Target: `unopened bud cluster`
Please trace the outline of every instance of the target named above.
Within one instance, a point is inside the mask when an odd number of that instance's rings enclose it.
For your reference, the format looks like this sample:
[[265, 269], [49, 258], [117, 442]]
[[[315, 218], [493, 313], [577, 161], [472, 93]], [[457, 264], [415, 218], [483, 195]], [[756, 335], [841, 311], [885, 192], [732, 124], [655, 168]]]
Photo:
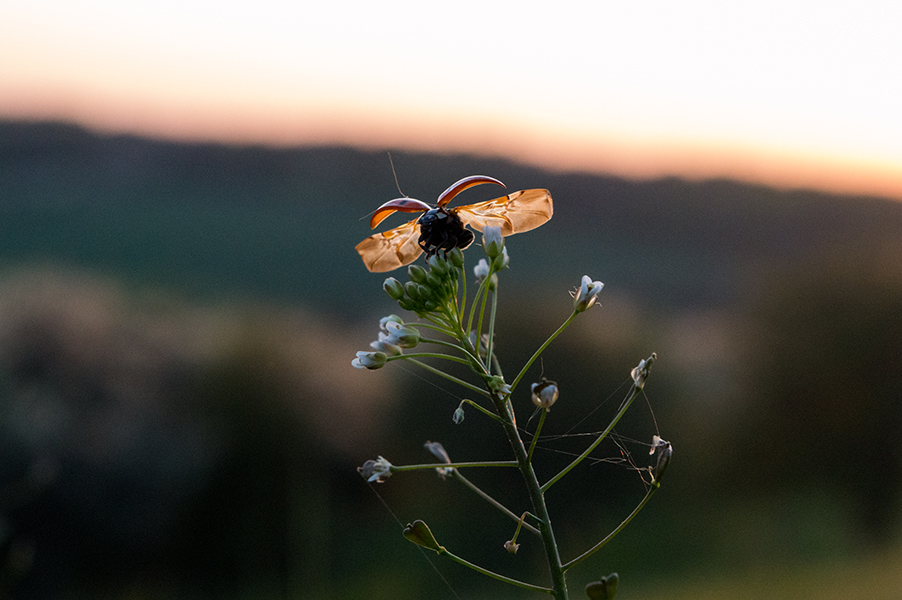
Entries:
[[392, 299], [396, 300], [401, 308], [422, 315], [435, 311], [448, 302], [455, 292], [455, 284], [460, 276], [460, 270], [463, 265], [463, 256], [460, 250], [456, 248], [446, 253], [430, 257], [428, 261], [428, 270], [418, 265], [409, 265], [408, 270], [409, 281], [403, 284], [392, 276], [385, 280], [383, 288]]

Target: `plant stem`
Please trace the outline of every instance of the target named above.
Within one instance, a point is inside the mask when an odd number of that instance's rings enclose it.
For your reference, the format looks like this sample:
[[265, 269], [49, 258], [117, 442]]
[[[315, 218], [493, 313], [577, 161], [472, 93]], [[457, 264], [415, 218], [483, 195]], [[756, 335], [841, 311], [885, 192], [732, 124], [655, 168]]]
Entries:
[[544, 587], [524, 582], [504, 576], [476, 565], [452, 553], [442, 546], [438, 554], [444, 554], [453, 560], [478, 572], [503, 582], [525, 589], [551, 594], [555, 594], [554, 590]]
[[502, 416], [501, 417], [473, 401], [468, 399], [464, 399], [461, 403], [461, 407], [465, 403], [466, 403], [472, 406], [484, 414], [493, 419], [499, 422], [503, 422]]
[[543, 408], [542, 410], [538, 424], [529, 448], [527, 460], [531, 463], [534, 450], [544, 423], [548, 410]]
[[584, 553], [565, 564], [562, 568], [565, 571], [589, 557], [601, 548], [624, 528], [629, 524], [629, 523], [647, 503], [651, 497], [659, 488], [658, 486], [652, 486], [648, 491], [643, 499], [630, 514], [622, 521], [620, 525], [612, 531], [603, 539], [594, 546]]
[[[467, 478], [456, 469], [452, 472], [452, 476], [474, 492], [493, 506], [497, 508], [516, 522], [522, 520], [518, 516], [467, 479]], [[522, 527], [537, 535], [541, 535], [540, 531], [528, 523], [523, 522]]]
[[553, 340], [569, 325], [579, 313], [578, 314], [575, 310], [566, 321], [548, 338], [523, 367], [518, 375], [510, 385], [512, 392], [530, 367]]
[[492, 303], [490, 311], [490, 315], [487, 346], [487, 359], [486, 361], [489, 372], [491, 372], [493, 352], [494, 350], [493, 346], [495, 322], [496, 318], [498, 292], [497, 285], [495, 290], [492, 294]]
[[550, 480], [540, 487], [543, 492], [547, 491], [551, 486], [559, 480], [589, 455], [607, 436], [626, 412], [634, 400], [641, 392], [641, 388], [634, 386], [632, 394], [628, 400], [623, 405], [617, 414], [608, 426], [588, 448], [578, 457], [559, 473]]
[[[486, 390], [454, 376], [446, 373], [427, 364], [409, 357], [410, 362], [415, 364], [435, 374], [445, 378], [486, 397], [492, 397], [492, 394], [486, 391]], [[398, 358], [409, 358], [400, 354]]]
[[502, 399], [493, 394], [493, 399], [500, 415], [509, 417], [503, 419], [502, 423], [515, 455], [536, 515], [539, 521], [539, 528], [545, 550], [553, 585], [551, 593], [556, 600], [568, 600], [565, 573], [562, 568], [559, 552], [542, 490], [516, 426], [512, 408], [509, 401], [509, 395]]
[[430, 463], [410, 465], [404, 465], [400, 466], [392, 465], [391, 470], [392, 473], [407, 471], [443, 468], [455, 468], [482, 467], [518, 467], [517, 461], [475, 461], [473, 462], [443, 463]]

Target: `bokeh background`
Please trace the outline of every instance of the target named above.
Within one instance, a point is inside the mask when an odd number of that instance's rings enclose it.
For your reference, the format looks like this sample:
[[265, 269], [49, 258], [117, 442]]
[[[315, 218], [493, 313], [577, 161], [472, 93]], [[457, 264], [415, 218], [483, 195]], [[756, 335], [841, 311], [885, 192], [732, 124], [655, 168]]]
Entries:
[[[571, 312], [570, 291], [585, 273], [605, 283], [601, 306], [580, 317], [529, 375], [558, 380], [563, 392], [550, 417], [540, 457], [548, 476], [586, 441], [573, 433], [603, 429], [627, 389], [630, 369], [653, 351], [660, 356], [645, 393], [599, 456], [646, 464], [645, 445], [655, 432], [674, 443], [675, 456], [661, 491], [621, 535], [570, 575], [572, 592], [612, 571], [620, 572], [622, 598], [902, 598], [902, 334], [902, 98], [895, 82], [899, 9], [848, 3], [664, 4], [618, 7], [571, 1], [540, 7], [496, 1], [430, 8], [420, 3], [159, 2], [148, 4], [38, 1], [4, 3], [0, 30], [0, 590], [10, 598], [519, 598], [523, 595], [448, 562], [429, 559], [401, 536], [402, 524], [422, 517], [445, 545], [466, 557], [523, 579], [544, 580], [543, 556], [534, 542], [513, 558], [502, 550], [512, 525], [459, 486], [424, 472], [370, 487], [355, 468], [380, 454], [399, 464], [429, 461], [422, 442], [441, 441], [455, 460], [503, 459], [506, 445], [496, 428], [474, 413], [456, 427], [450, 419], [465, 390], [395, 363], [378, 372], [354, 370], [349, 361], [376, 337], [378, 318], [399, 310], [380, 289], [384, 276], [366, 272], [352, 247], [370, 233], [365, 218], [377, 205], [402, 193], [428, 201], [465, 174], [491, 174], [515, 189], [549, 188], [556, 216], [540, 229], [508, 239], [512, 268], [501, 277], [498, 352], [513, 373]], [[548, 493], [564, 556], [576, 555], [619, 523], [644, 493], [640, 474], [615, 459], [581, 467]], [[493, 472], [471, 476], [495, 495], [524, 505], [516, 475]], [[494, 196], [478, 187], [459, 199], [471, 203]], [[525, 424], [532, 404], [522, 396], [515, 401]]]

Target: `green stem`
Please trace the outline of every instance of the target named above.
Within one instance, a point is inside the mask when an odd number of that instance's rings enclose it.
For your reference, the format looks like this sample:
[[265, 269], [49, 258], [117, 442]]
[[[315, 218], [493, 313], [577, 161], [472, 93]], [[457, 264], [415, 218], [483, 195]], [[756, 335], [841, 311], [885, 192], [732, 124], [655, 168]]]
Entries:
[[535, 447], [537, 442], [545, 420], [548, 410], [546, 409], [542, 409], [539, 422], [536, 429], [532, 439], [528, 453], [527, 460], [531, 462]]
[[492, 294], [492, 302], [490, 314], [487, 348], [487, 359], [486, 361], [489, 372], [491, 372], [491, 362], [490, 358], [494, 358], [493, 351], [493, 346], [495, 322], [496, 318], [498, 290], [496, 285], [496, 289]]
[[395, 360], [402, 360], [427, 357], [432, 358], [440, 358], [463, 364], [470, 365], [470, 361], [468, 359], [442, 353], [420, 352], [421, 353], [401, 354], [387, 357], [387, 362]]
[[[480, 363], [477, 357], [472, 354], [469, 349], [455, 343], [443, 340], [439, 340], [428, 338], [421, 338], [419, 343], [428, 343], [440, 345], [456, 349], [465, 354], [468, 360], [464, 364], [472, 364], [473, 361]], [[406, 356], [412, 356], [411, 354]]]
[[[465, 314], [467, 298], [467, 280], [465, 267], [461, 267], [461, 275], [460, 279], [461, 283], [460, 287], [462, 291], [461, 296], [461, 301], [458, 307], [458, 322], [462, 322], [464, 318]], [[455, 290], [455, 302], [457, 302], [457, 290]]]
[[[456, 469], [452, 472], [452, 476], [489, 503], [514, 520], [519, 522], [521, 518], [507, 508], [471, 482]], [[527, 523], [523, 522], [522, 526], [534, 534], [541, 535], [538, 529]]]
[[439, 554], [443, 554], [455, 561], [480, 573], [498, 580], [521, 588], [550, 594], [554, 594], [554, 590], [544, 587], [520, 581], [494, 572], [469, 562], [455, 555], [442, 546], [439, 551]]
[[589, 557], [600, 549], [623, 529], [627, 526], [630, 522], [646, 504], [654, 493], [659, 489], [658, 486], [652, 486], [648, 491], [643, 499], [631, 513], [627, 518], [622, 521], [620, 525], [612, 531], [602, 540], [583, 554], [563, 565], [563, 570], [566, 571]]
[[503, 422], [503, 419], [501, 417], [473, 401], [468, 399], [466, 399], [461, 402], [461, 405], [465, 403], [469, 404], [486, 415], [499, 422]]
[[542, 491], [544, 492], [576, 466], [590, 454], [607, 436], [626, 412], [634, 400], [642, 390], [634, 386], [632, 395], [623, 405], [620, 410], [608, 426], [588, 448], [578, 457], [559, 473], [541, 487]]
[[566, 321], [548, 338], [523, 367], [520, 372], [514, 380], [510, 387], [512, 391], [514, 390], [527, 371], [535, 361], [553, 340], [569, 326], [570, 324], [579, 313], [574, 311]]
[[434, 323], [416, 322], [411, 322], [409, 323], [405, 322], [404, 325], [414, 327], [418, 327], [427, 328], [444, 334], [450, 337], [454, 337], [453, 331], [444, 327]]
[[[477, 348], [477, 355], [479, 346], [480, 348], [485, 309], [489, 292], [487, 287], [486, 290], [482, 297], [477, 327], [476, 330], [476, 339], [475, 344]], [[487, 353], [487, 362], [486, 366], [488, 367], [488, 358], [492, 355]]]
[[[445, 378], [481, 395], [491, 398], [492, 394], [481, 388], [440, 370], [420, 361], [410, 358], [410, 362], [419, 366], [435, 374]], [[400, 354], [398, 358], [409, 358]]]
[[535, 514], [539, 521], [539, 527], [554, 588], [549, 592], [558, 600], [568, 600], [565, 574], [561, 566], [560, 556], [543, 492], [531, 463], [528, 459], [528, 454], [516, 426], [512, 408], [508, 399], [509, 395], [503, 399], [493, 395], [493, 400], [500, 415], [508, 415], [509, 419], [504, 419], [502, 423], [516, 458], [528, 492]]
[[467, 326], [467, 334], [473, 327], [473, 321], [475, 316], [477, 304], [479, 304], [480, 296], [488, 294], [488, 287], [491, 276], [491, 272], [489, 276], [484, 279], [477, 290], [470, 308]]
[[433, 463], [409, 465], [397, 466], [392, 464], [391, 471], [393, 473], [408, 471], [443, 468], [456, 468], [483, 467], [518, 467], [517, 461], [475, 461], [473, 462], [445, 463]]

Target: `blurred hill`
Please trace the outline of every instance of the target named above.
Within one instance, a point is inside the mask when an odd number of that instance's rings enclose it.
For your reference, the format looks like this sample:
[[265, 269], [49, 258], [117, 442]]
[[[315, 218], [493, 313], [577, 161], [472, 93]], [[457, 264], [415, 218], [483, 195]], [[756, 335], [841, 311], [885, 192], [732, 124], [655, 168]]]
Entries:
[[[399, 310], [380, 290], [384, 275], [366, 273], [353, 246], [370, 233], [365, 217], [380, 203], [399, 196], [386, 152], [335, 148], [276, 148], [195, 144], [96, 134], [70, 124], [0, 122], [0, 480], [0, 542], [8, 564], [0, 570], [1, 587], [20, 564], [19, 597], [90, 595], [288, 596], [303, 588], [309, 597], [432, 597], [437, 582], [354, 472], [354, 465], [383, 453], [396, 463], [423, 461], [422, 442], [440, 439], [456, 460], [472, 460], [503, 453], [475, 417], [458, 428], [449, 422], [460, 392], [399, 370], [356, 372], [349, 360], [376, 336], [376, 318]], [[774, 189], [728, 181], [630, 180], [577, 173], [554, 173], [494, 158], [391, 152], [402, 193], [428, 201], [465, 174], [490, 174], [514, 189], [549, 188], [556, 216], [541, 229], [506, 240], [512, 259], [500, 293], [498, 345], [505, 364], [520, 365], [570, 312], [570, 291], [584, 273], [605, 282], [601, 309], [593, 309], [552, 346], [530, 376], [547, 375], [563, 384], [547, 433], [563, 433], [600, 407], [584, 428], [603, 427], [614, 394], [638, 360], [655, 350], [661, 357], [647, 390], [654, 417], [639, 409], [617, 429], [645, 442], [658, 428], [677, 450], [665, 489], [596, 564], [651, 581], [714, 569], [749, 569], [750, 565], [835, 560], [898, 542], [902, 533], [902, 446], [892, 443], [902, 412], [902, 202]], [[600, 492], [587, 499], [585, 479], [558, 484], [552, 503], [570, 554], [618, 523], [642, 489], [634, 472], [593, 467], [591, 482]], [[379, 486], [400, 519], [429, 517], [456, 544], [468, 544], [474, 532], [510, 535], [483, 505], [430, 479]], [[465, 193], [458, 202], [476, 202], [502, 194], [483, 185]], [[468, 548], [468, 555], [488, 563], [503, 560], [486, 549]], [[470, 579], [453, 570], [446, 576], [467, 591]]]
[[[381, 202], [398, 196], [387, 154], [340, 148], [267, 148], [175, 143], [124, 136], [100, 136], [69, 124], [0, 123], [0, 252], [7, 263], [48, 260], [107, 271], [125, 279], [164, 286], [199, 295], [236, 294], [343, 309], [358, 308], [362, 298], [333, 293], [350, 277], [358, 284], [362, 277], [353, 245], [370, 233], [364, 218]], [[616, 289], [633, 293], [652, 305], [718, 305], [734, 301], [743, 289], [743, 275], [749, 267], [769, 269], [838, 247], [856, 248], [879, 239], [895, 239], [902, 226], [902, 205], [881, 199], [840, 197], [801, 191], [785, 192], [727, 181], [688, 182], [672, 179], [638, 182], [609, 177], [547, 172], [504, 161], [472, 156], [411, 155], [393, 152], [402, 192], [429, 202], [457, 178], [476, 173], [493, 175], [517, 190], [540, 186], [552, 190], [557, 213], [538, 238], [512, 240], [522, 259], [544, 276], [560, 275], [549, 283], [572, 285], [573, 273], [592, 272]], [[459, 202], [474, 202], [500, 195], [485, 185], [466, 193]], [[561, 255], [547, 252], [547, 247], [563, 252], [572, 272], [560, 271]], [[385, 225], [404, 222], [396, 216]]]

